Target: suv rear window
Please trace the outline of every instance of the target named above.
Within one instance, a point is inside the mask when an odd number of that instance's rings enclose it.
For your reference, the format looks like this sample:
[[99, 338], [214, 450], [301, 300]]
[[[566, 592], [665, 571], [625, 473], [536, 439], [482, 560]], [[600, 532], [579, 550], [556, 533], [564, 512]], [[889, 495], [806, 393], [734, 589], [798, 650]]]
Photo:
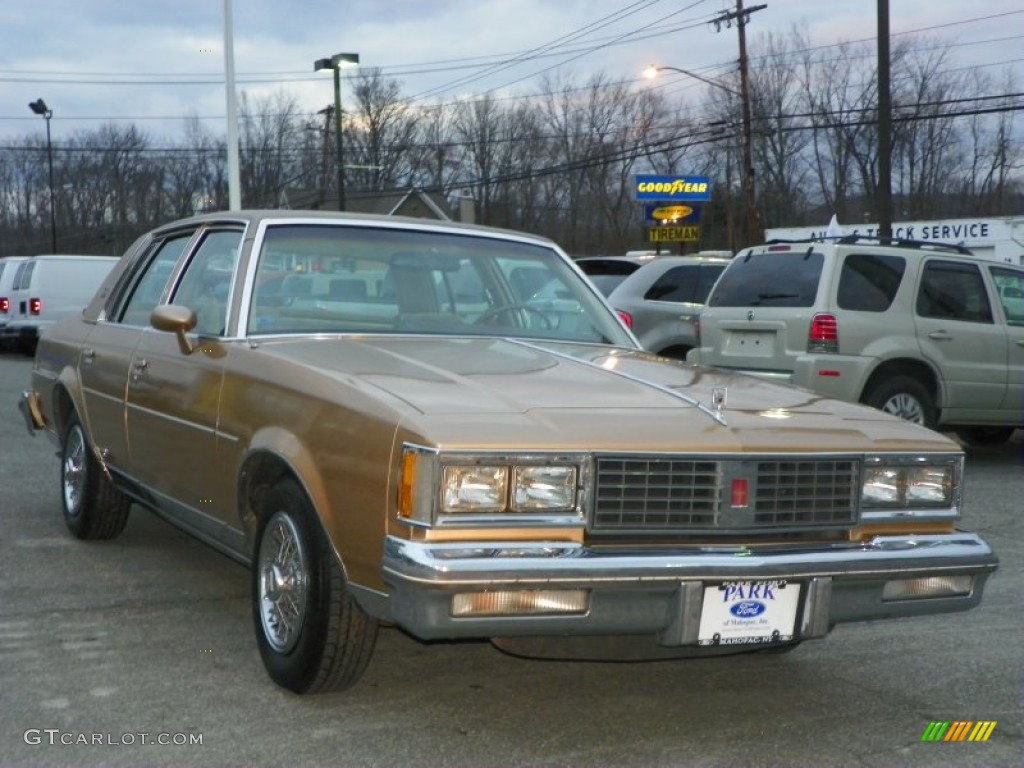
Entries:
[[860, 254], [850, 254], [844, 261], [839, 280], [837, 300], [838, 307], [845, 310], [880, 312], [887, 310], [892, 303], [899, 287], [906, 268], [905, 259], [895, 256]]
[[752, 252], [733, 261], [720, 277], [708, 302], [711, 307], [761, 306], [772, 307], [811, 307], [815, 302], [823, 264], [822, 253], [811, 251], [793, 252]]

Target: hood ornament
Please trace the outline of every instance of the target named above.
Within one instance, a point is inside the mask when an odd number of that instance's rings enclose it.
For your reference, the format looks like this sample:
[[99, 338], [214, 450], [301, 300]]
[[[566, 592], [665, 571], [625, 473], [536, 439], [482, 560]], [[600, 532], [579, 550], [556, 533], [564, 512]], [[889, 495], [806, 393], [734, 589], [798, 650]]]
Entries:
[[711, 394], [711, 402], [712, 406], [716, 412], [720, 412], [725, 408], [727, 399], [727, 387], [713, 387]]

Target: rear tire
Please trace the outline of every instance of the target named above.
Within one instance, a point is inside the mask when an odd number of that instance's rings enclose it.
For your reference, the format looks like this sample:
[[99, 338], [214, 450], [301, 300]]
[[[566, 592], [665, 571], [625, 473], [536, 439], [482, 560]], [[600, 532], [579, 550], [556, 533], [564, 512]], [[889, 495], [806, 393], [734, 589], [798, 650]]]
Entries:
[[79, 539], [88, 540], [112, 539], [118, 536], [126, 526], [132, 501], [118, 489], [100, 467], [77, 416], [71, 415], [62, 444], [61, 459], [61, 491], [64, 519], [69, 530]]
[[880, 381], [869, 389], [864, 396], [863, 403], [908, 421], [934, 429], [937, 424], [937, 411], [933, 398], [924, 386], [910, 376], [900, 375]]
[[365, 671], [374, 650], [379, 625], [357, 605], [348, 590], [345, 578], [316, 515], [302, 490], [294, 480], [286, 479], [271, 487], [262, 504], [251, 579], [254, 623], [259, 651], [268, 674], [275, 683], [293, 692], [302, 694], [343, 690], [355, 684]]

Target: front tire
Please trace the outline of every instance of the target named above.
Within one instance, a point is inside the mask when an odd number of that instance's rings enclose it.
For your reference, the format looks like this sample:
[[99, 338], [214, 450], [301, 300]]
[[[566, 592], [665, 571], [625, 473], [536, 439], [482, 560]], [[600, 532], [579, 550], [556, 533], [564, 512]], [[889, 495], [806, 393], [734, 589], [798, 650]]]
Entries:
[[937, 411], [933, 398], [925, 387], [913, 378], [906, 376], [894, 376], [876, 384], [865, 394], [864, 403], [910, 422], [934, 429], [937, 423]]
[[979, 426], [975, 427], [964, 427], [956, 430], [957, 435], [967, 446], [978, 447], [1002, 444], [1010, 439], [1014, 433], [1016, 428], [1012, 427], [986, 426]]
[[262, 504], [251, 579], [254, 623], [258, 646], [266, 670], [275, 683], [295, 693], [314, 693], [343, 690], [355, 684], [366, 670], [375, 645], [378, 627], [377, 622], [365, 614], [349, 593], [345, 578], [316, 516], [304, 493], [297, 483], [290, 479], [279, 482], [268, 492]]
[[77, 417], [73, 415], [69, 421], [62, 444], [61, 459], [61, 491], [64, 519], [69, 530], [79, 539], [88, 540], [112, 539], [118, 536], [126, 526], [130, 510], [131, 500], [116, 488], [100, 466], [89, 445], [82, 427]]

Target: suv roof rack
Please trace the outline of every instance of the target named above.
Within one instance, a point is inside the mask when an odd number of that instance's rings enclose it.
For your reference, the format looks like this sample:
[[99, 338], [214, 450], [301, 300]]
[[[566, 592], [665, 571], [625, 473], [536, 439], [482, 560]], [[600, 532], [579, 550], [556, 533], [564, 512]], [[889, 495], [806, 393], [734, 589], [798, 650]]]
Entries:
[[802, 244], [822, 242], [832, 242], [843, 245], [854, 244], [861, 242], [871, 242], [879, 245], [901, 247], [916, 248], [957, 253], [963, 255], [974, 256], [973, 251], [963, 245], [950, 243], [899, 238], [884, 238], [873, 235], [851, 234], [835, 237], [815, 237], [796, 239], [773, 239], [765, 241], [765, 245], [780, 244]]

